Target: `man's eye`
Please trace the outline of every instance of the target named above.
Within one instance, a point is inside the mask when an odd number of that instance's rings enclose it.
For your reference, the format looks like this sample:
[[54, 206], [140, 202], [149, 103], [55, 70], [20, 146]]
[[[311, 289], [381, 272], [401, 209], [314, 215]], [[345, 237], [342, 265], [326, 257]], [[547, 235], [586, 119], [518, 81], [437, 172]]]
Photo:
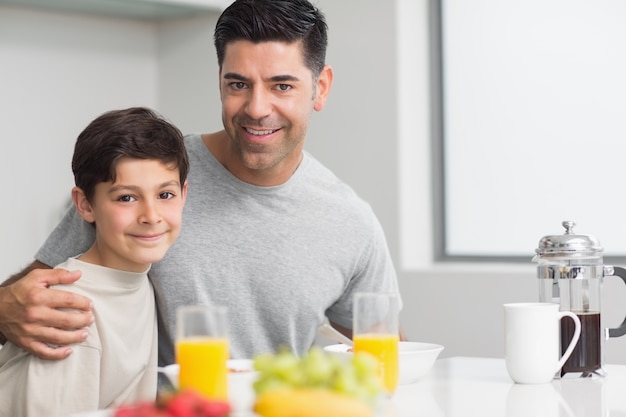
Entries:
[[281, 91], [289, 91], [292, 87], [291, 85], [287, 84], [278, 84], [275, 88]]
[[118, 199], [116, 200], [123, 202], [130, 202], [135, 201], [135, 198], [129, 195], [125, 195], [118, 197]]
[[168, 191], [169, 192], [163, 192], [159, 194], [159, 198], [162, 199], [169, 199], [174, 198], [175, 195], [172, 193]]
[[246, 88], [246, 84], [243, 82], [234, 82], [230, 84], [231, 88], [238, 90]]

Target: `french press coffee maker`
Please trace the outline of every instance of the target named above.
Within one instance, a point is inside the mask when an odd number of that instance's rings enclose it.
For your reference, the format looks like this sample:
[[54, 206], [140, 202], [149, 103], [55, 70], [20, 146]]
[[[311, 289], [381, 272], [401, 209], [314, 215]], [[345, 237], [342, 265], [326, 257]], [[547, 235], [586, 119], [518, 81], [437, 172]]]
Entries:
[[[537, 263], [537, 276], [539, 280], [539, 301], [559, 303], [561, 311], [571, 311], [579, 317], [581, 324], [580, 339], [571, 355], [560, 371], [560, 377], [592, 377], [605, 375], [603, 350], [605, 341], [610, 337], [618, 337], [626, 334], [626, 318], [618, 328], [607, 329], [602, 326], [601, 315], [601, 285], [605, 276], [619, 276], [626, 284], [626, 269], [607, 265], [603, 265], [602, 248], [598, 240], [591, 236], [574, 234], [574, 221], [563, 221], [564, 235], [544, 236], [540, 241], [533, 261]], [[561, 337], [561, 344], [565, 350], [573, 336], [574, 328], [572, 320], [562, 320], [560, 325]]]

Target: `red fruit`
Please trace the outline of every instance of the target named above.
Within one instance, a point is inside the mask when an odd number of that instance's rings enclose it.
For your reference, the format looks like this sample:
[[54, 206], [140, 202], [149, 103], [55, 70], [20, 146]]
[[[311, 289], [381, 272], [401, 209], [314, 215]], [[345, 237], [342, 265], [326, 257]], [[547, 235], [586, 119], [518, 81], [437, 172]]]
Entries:
[[119, 407], [115, 410], [114, 417], [155, 417], [158, 411], [157, 407], [153, 403], [149, 402], [143, 402], [132, 405], [123, 405]]
[[179, 393], [170, 398], [167, 404], [166, 409], [169, 415], [173, 417], [220, 417], [227, 416], [230, 411], [230, 405], [228, 402], [211, 400], [192, 390], [186, 390]]
[[135, 407], [133, 406], [129, 406], [126, 405], [118, 407], [115, 411], [113, 417], [135, 417]]
[[205, 400], [200, 404], [201, 416], [204, 417], [220, 417], [225, 416], [229, 414], [231, 410], [229, 402], [219, 401], [211, 401]]
[[135, 417], [155, 417], [158, 413], [158, 409], [154, 403], [153, 403], [144, 402], [137, 405]]
[[198, 396], [195, 392], [187, 390], [179, 393], [170, 398], [167, 404], [166, 409], [169, 414], [174, 417], [194, 417], [195, 415], [194, 411], [195, 405], [198, 401]]

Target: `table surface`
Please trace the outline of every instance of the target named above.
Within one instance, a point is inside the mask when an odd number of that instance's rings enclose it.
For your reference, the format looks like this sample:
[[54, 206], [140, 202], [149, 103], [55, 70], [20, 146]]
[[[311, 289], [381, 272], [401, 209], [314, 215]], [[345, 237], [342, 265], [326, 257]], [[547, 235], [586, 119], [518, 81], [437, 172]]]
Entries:
[[515, 384], [508, 375], [503, 359], [465, 357], [453, 357], [438, 360], [427, 376], [413, 384], [399, 386], [396, 392], [387, 405], [382, 415], [388, 417], [428, 416], [465, 417], [479, 416], [484, 417], [609, 417], [626, 416], [626, 365], [606, 365], [607, 376], [603, 378], [568, 379], [554, 380], [546, 384], [529, 385]]
[[[467, 357], [451, 357], [437, 360], [429, 373], [415, 383], [399, 386], [393, 396], [384, 404], [377, 417], [544, 417], [626, 417], [626, 365], [606, 365], [607, 376], [603, 378], [583, 379], [557, 379], [545, 384], [529, 385], [515, 384], [508, 375], [503, 359]], [[109, 417], [113, 414], [109, 410], [93, 413], [80, 414], [72, 417]], [[237, 417], [253, 417], [254, 413], [233, 414]]]

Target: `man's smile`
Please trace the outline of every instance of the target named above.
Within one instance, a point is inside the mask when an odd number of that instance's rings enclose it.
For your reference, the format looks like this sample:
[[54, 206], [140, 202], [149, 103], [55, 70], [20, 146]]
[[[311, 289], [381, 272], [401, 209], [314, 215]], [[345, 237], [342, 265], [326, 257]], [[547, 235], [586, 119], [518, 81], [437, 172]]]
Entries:
[[247, 128], [244, 128], [248, 133], [257, 136], [269, 135], [281, 129], [266, 129], [260, 130], [249, 128], [245, 127]]

